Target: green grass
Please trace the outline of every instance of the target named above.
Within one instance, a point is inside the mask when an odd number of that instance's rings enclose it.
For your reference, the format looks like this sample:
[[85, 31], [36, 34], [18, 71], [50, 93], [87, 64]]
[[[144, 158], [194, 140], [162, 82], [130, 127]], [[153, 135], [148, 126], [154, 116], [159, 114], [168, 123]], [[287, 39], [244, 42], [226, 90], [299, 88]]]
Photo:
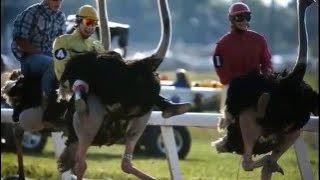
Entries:
[[[259, 179], [261, 169], [257, 169], [252, 172], [246, 172], [241, 169], [240, 164], [240, 156], [233, 154], [218, 154], [215, 150], [210, 147], [210, 142], [218, 138], [219, 136], [216, 131], [211, 129], [189, 128], [192, 136], [192, 145], [190, 153], [185, 160], [179, 161], [183, 179], [190, 180], [212, 180], [251, 179]], [[88, 167], [85, 178], [102, 179], [127, 180], [137, 179], [131, 175], [127, 175], [120, 170], [120, 158], [124, 147], [121, 145], [116, 145], [109, 147], [92, 147], [89, 152], [88, 157]], [[51, 138], [42, 154], [25, 155], [25, 166], [27, 177], [37, 179], [58, 179], [58, 177]], [[170, 173], [168, 169], [168, 164], [165, 158], [158, 158], [148, 157], [141, 155], [136, 155], [133, 162], [135, 166], [142, 169], [146, 172], [161, 180], [165, 180], [170, 179]], [[295, 155], [292, 148], [280, 159], [279, 163], [284, 169], [286, 175], [275, 174], [273, 179], [279, 179], [298, 180], [300, 177]], [[1, 176], [16, 174], [17, 166], [15, 154], [1, 152]], [[309, 146], [309, 156], [313, 169], [314, 179], [318, 179], [318, 153]], [[308, 134], [307, 139], [308, 141], [312, 135]]]

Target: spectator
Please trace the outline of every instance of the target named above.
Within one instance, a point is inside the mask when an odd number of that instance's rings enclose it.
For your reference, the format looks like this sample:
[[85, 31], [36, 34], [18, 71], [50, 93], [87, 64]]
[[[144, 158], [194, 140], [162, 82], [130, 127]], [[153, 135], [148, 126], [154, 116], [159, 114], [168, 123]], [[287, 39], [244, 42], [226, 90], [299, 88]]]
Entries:
[[177, 69], [176, 72], [176, 79], [174, 83], [173, 82], [173, 86], [180, 87], [190, 88], [191, 86], [187, 76], [186, 75], [186, 70], [184, 69]]

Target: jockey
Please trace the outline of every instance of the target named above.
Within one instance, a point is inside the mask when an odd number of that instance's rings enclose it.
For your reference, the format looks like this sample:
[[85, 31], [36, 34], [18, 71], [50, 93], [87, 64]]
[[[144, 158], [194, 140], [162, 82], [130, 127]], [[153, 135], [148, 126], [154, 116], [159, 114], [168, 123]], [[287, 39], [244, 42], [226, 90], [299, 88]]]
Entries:
[[[66, 34], [56, 38], [53, 44], [54, 69], [55, 75], [59, 81], [64, 70], [66, 64], [70, 58], [80, 53], [90, 52], [94, 51], [100, 53], [105, 52], [104, 48], [100, 41], [94, 39], [90, 36], [94, 33], [99, 21], [98, 16], [96, 11], [91, 5], [85, 5], [80, 7], [76, 15], [76, 20], [75, 31], [71, 34]], [[162, 115], [164, 118], [168, 118], [172, 116], [182, 114], [186, 112], [190, 109], [191, 105], [188, 103], [173, 103], [161, 96], [158, 96], [156, 104], [157, 108], [158, 107], [163, 111]], [[86, 110], [86, 97], [89, 90], [88, 84], [82, 80], [77, 80], [72, 86], [72, 90], [76, 92], [75, 101], [75, 106], [82, 110]]]
[[[221, 103], [224, 103], [225, 96], [228, 85], [233, 78], [240, 76], [252, 71], [256, 71], [260, 72], [264, 74], [270, 74], [273, 70], [272, 68], [271, 55], [268, 48], [267, 43], [264, 37], [258, 33], [249, 29], [249, 23], [251, 19], [251, 11], [248, 5], [242, 2], [238, 2], [232, 4], [229, 9], [228, 16], [231, 26], [231, 30], [222, 37], [217, 43], [215, 50], [213, 54], [213, 61], [214, 67], [219, 78], [221, 83], [225, 86], [223, 95]], [[221, 104], [222, 109], [223, 104]]]

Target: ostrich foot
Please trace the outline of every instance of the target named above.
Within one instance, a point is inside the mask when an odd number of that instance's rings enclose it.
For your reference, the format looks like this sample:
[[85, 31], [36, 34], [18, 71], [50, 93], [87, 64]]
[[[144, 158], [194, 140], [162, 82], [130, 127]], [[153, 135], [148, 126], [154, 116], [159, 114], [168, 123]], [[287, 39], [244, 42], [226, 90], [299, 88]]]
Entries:
[[132, 165], [131, 161], [125, 158], [121, 160], [123, 161], [122, 162], [121, 166], [123, 171], [129, 174], [132, 174], [136, 176], [140, 179], [145, 180], [153, 180], [157, 179], [153, 177], [136, 168]]
[[272, 159], [268, 159], [263, 167], [265, 170], [266, 171], [270, 173], [277, 172], [282, 173], [280, 174], [284, 175], [284, 172], [282, 168], [276, 161]]
[[213, 142], [211, 142], [211, 146], [215, 147], [218, 153], [220, 153], [229, 152], [227, 146], [227, 136], [224, 137], [219, 139]]

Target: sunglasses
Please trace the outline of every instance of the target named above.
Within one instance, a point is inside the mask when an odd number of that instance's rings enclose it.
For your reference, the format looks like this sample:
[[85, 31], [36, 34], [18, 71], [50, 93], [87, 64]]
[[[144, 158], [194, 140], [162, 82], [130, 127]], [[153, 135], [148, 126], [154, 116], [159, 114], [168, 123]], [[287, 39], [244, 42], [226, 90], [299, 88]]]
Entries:
[[239, 22], [243, 22], [245, 20], [248, 22], [250, 22], [251, 18], [251, 14], [249, 13], [242, 13], [244, 14], [235, 15], [233, 18], [234, 21]]
[[86, 26], [97, 26], [98, 25], [98, 21], [97, 20], [89, 19], [84, 18], [83, 20], [82, 18], [82, 23]]

